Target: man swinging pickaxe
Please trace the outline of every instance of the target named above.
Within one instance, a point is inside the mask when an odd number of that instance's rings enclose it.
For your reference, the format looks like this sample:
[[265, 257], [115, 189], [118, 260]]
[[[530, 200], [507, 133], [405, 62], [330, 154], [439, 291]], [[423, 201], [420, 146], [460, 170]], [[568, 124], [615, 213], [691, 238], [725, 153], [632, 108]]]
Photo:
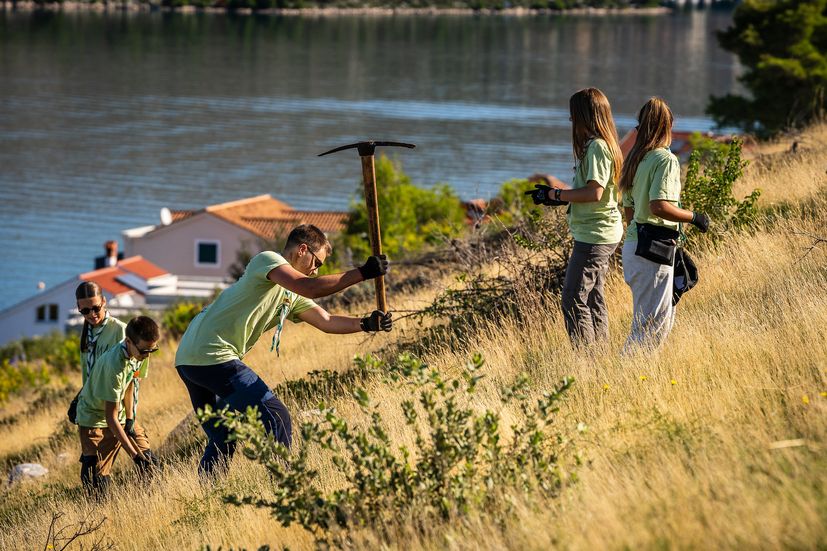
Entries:
[[[415, 145], [406, 143], [386, 141], [364, 141], [335, 148], [318, 155], [322, 156], [348, 149], [356, 148], [361, 159], [365, 196], [369, 227], [369, 236], [373, 255], [378, 256], [382, 254], [380, 226], [375, 173], [374, 153], [377, 146], [383, 147], [388, 146], [414, 148]], [[377, 310], [388, 313], [384, 276], [374, 278], [375, 284]]]

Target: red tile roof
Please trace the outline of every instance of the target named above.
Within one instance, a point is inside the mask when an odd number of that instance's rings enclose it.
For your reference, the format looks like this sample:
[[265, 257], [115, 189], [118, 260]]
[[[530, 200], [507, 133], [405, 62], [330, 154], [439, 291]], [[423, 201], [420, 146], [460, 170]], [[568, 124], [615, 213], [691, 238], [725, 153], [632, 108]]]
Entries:
[[200, 210], [172, 210], [172, 224], [185, 220], [199, 213], [206, 212], [247, 230], [265, 239], [280, 238], [297, 224], [313, 224], [326, 233], [342, 232], [348, 213], [331, 211], [301, 211], [295, 210], [287, 204], [273, 198], [268, 194], [257, 196], [210, 206]]
[[169, 272], [138, 255], [121, 260], [117, 265], [118, 268], [136, 275], [144, 279], [150, 279], [168, 274]]
[[129, 273], [136, 275], [144, 279], [148, 279], [168, 274], [167, 271], [148, 261], [140, 256], [135, 256], [119, 261], [117, 265], [112, 267], [107, 267], [78, 275], [82, 281], [92, 281], [98, 284], [105, 291], [114, 296], [134, 291], [134, 289], [124, 284], [116, 279]]

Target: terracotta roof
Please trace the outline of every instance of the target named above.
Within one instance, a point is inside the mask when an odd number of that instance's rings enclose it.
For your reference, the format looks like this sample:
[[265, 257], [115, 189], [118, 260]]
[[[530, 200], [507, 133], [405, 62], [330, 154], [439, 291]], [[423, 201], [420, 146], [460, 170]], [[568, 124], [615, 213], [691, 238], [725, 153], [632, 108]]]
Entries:
[[189, 218], [198, 212], [194, 210], [171, 210], [172, 220], [172, 224]]
[[138, 255], [119, 261], [116, 267], [136, 275], [144, 279], [150, 279], [168, 274], [169, 272]]
[[249, 231], [265, 239], [280, 237], [294, 226], [305, 223], [314, 224], [327, 234], [343, 230], [348, 213], [329, 211], [297, 211], [284, 202], [275, 199], [268, 194], [257, 196], [210, 206], [199, 210], [172, 210], [172, 224], [185, 220], [198, 214], [206, 212]]
[[140, 256], [135, 256], [119, 261], [117, 265], [112, 267], [108, 267], [84, 273], [79, 275], [79, 279], [83, 281], [92, 281], [98, 284], [105, 291], [114, 296], [134, 291], [134, 289], [120, 282], [117, 278], [125, 275], [128, 273], [134, 274], [144, 279], [148, 279], [168, 274], [168, 272]]
[[288, 210], [275, 217], [247, 217], [243, 218], [244, 223], [259, 236], [266, 239], [271, 239], [284, 236], [294, 227], [301, 224], [313, 224], [326, 233], [336, 233], [344, 229], [348, 214], [344, 212], [326, 211], [302, 211]]
[[[672, 143], [670, 148], [677, 156], [682, 158], [689, 155], [691, 152], [690, 137], [696, 132], [684, 131], [678, 131], [672, 130]], [[625, 159], [633, 146], [637, 135], [637, 131], [633, 129], [624, 135], [620, 142], [621, 152]], [[725, 136], [716, 135], [710, 132], [701, 133], [702, 136], [720, 141], [730, 139]]]

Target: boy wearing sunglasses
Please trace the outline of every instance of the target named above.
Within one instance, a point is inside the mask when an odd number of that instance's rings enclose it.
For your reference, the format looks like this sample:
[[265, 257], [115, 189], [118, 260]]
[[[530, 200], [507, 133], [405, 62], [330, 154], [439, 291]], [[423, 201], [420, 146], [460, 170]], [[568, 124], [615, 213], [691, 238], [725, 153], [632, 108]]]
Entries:
[[[388, 262], [384, 256], [371, 256], [363, 266], [341, 273], [314, 277], [331, 252], [331, 246], [323, 232], [313, 225], [301, 225], [291, 231], [282, 254], [267, 250], [251, 258], [241, 279], [218, 295], [216, 300], [195, 317], [183, 335], [176, 356], [176, 368], [189, 393], [194, 411], [209, 405], [215, 410], [226, 406], [237, 411], [245, 411], [247, 407], [257, 408], [266, 429], [278, 442], [290, 448], [292, 436], [291, 418], [287, 409], [258, 375], [241, 360], [265, 331], [274, 330], [271, 350], [278, 352], [281, 332], [285, 320], [307, 323], [328, 334], [387, 331], [392, 329], [391, 314], [375, 310], [365, 318], [331, 315], [311, 299], [328, 296], [360, 282], [379, 277], [387, 272]], [[235, 450], [235, 442], [230, 440], [226, 428], [209, 421], [201, 424], [209, 439], [198, 469], [201, 473], [211, 474], [217, 469], [224, 470]]]
[[133, 424], [131, 436], [125, 429], [126, 415], [122, 405], [126, 392], [144, 360], [157, 350], [160, 333], [157, 323], [149, 317], [140, 316], [131, 320], [126, 326], [124, 340], [98, 357], [79, 395], [77, 411], [81, 449], [81, 482], [90, 493], [105, 494], [109, 483], [110, 472], [120, 449], [124, 448], [133, 460], [141, 473], [147, 473], [158, 461], [151, 452], [149, 442], [142, 427]]

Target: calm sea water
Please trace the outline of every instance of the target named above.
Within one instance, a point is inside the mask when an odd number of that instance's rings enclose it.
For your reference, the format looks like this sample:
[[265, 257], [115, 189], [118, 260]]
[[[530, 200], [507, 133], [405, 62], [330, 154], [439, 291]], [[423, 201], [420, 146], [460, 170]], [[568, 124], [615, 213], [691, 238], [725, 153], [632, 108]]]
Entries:
[[730, 24], [729, 12], [708, 11], [659, 16], [545, 16], [532, 18], [453, 16], [292, 18], [149, 14], [0, 14], [0, 309], [33, 294], [38, 280], [50, 286], [90, 268], [105, 239], [119, 238], [122, 229], [158, 222], [159, 208], [192, 208], [267, 192], [301, 209], [347, 209], [361, 176], [356, 153], [320, 158], [316, 154], [336, 146], [364, 139], [387, 139], [414, 142], [418, 149], [395, 151], [406, 172], [422, 186], [449, 182], [463, 198], [491, 197], [503, 181], [543, 170], [569, 180], [572, 164], [567, 104], [570, 94], [584, 86], [599, 86], [610, 97], [621, 134], [634, 125], [634, 115], [649, 95], [663, 95], [673, 107], [679, 128], [704, 130], [713, 126], [703, 113], [708, 96], [735, 90], [738, 67], [733, 57], [718, 47], [713, 32]]

